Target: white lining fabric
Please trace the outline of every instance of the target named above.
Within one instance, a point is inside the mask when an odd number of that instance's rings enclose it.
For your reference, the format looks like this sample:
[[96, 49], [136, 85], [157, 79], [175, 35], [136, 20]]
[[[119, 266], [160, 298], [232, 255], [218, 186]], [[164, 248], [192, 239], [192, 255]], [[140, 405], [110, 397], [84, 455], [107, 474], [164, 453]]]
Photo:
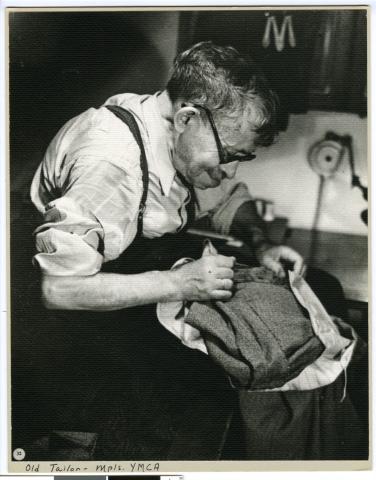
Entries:
[[[306, 367], [298, 376], [277, 388], [257, 391], [278, 391], [301, 390], [311, 390], [328, 385], [336, 380], [342, 372], [345, 372], [351, 360], [357, 341], [357, 336], [353, 328], [341, 321], [329, 315], [320, 301], [303, 277], [302, 277], [289, 270], [289, 280], [292, 291], [300, 304], [308, 311], [314, 333], [319, 337], [325, 348], [322, 354], [311, 364]], [[157, 308], [157, 315], [160, 323], [186, 346], [193, 349], [197, 349], [208, 355], [208, 353], [204, 340], [199, 331], [185, 322], [190, 307], [182, 302], [171, 302], [169, 303], [158, 303]], [[193, 259], [184, 258], [175, 263], [172, 268], [177, 268]], [[340, 330], [342, 325], [346, 325], [346, 333], [349, 338], [344, 337]]]

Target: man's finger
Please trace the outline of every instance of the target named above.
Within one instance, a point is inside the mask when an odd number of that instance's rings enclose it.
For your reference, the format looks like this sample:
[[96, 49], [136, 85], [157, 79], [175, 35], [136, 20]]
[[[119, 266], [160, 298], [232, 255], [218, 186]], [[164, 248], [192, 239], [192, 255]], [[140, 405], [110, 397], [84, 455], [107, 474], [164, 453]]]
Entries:
[[272, 271], [281, 278], [285, 278], [285, 273], [283, 267], [279, 261], [275, 260], [271, 257], [265, 256], [262, 262], [263, 265]]
[[233, 286], [233, 282], [231, 279], [227, 278], [223, 279], [218, 279], [216, 282], [216, 288], [219, 290], [223, 289], [224, 290], [231, 290]]
[[233, 294], [231, 290], [214, 290], [211, 295], [211, 298], [214, 300], [229, 300], [232, 296]]
[[280, 252], [280, 257], [286, 260], [294, 263], [300, 259], [302, 259], [301, 255], [297, 252], [291, 248], [287, 246], [281, 246], [280, 249], [279, 254]]
[[304, 274], [302, 273], [304, 265], [304, 261], [302, 257], [300, 257], [295, 261], [293, 269], [294, 271], [294, 272], [300, 275]]
[[216, 272], [216, 277], [219, 279], [226, 279], [224, 278], [232, 279], [234, 276], [234, 272], [232, 269], [223, 267], [220, 267]]
[[202, 256], [216, 255], [218, 253], [216, 249], [213, 245], [211, 241], [209, 239], [205, 239], [204, 242], [204, 247], [203, 251]]
[[217, 255], [216, 258], [216, 262], [218, 267], [226, 267], [231, 268], [234, 266], [235, 262], [235, 257], [229, 257], [222, 255]]
[[300, 275], [302, 275], [302, 271], [304, 264], [304, 260], [302, 256], [297, 252], [289, 247], [283, 246], [285, 247], [281, 247], [280, 258], [289, 262], [293, 263], [293, 268], [294, 272]]

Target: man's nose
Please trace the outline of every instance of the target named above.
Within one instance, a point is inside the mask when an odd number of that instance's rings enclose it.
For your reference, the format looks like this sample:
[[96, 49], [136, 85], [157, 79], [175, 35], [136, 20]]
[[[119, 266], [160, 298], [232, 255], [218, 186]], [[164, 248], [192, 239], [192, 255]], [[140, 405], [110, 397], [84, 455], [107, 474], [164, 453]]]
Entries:
[[233, 162], [227, 164], [221, 165], [220, 164], [220, 168], [222, 172], [224, 177], [230, 179], [234, 178], [235, 175], [239, 164], [238, 160]]

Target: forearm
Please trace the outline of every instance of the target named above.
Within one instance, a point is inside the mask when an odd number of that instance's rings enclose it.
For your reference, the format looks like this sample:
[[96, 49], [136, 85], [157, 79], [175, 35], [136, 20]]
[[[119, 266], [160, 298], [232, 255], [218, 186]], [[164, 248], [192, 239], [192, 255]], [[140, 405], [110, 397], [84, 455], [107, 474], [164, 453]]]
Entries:
[[181, 294], [174, 276], [174, 272], [168, 271], [152, 271], [134, 275], [126, 275], [100, 272], [91, 276], [44, 276], [42, 280], [42, 299], [46, 308], [64, 310], [84, 310], [109, 311], [153, 303], [180, 300]]

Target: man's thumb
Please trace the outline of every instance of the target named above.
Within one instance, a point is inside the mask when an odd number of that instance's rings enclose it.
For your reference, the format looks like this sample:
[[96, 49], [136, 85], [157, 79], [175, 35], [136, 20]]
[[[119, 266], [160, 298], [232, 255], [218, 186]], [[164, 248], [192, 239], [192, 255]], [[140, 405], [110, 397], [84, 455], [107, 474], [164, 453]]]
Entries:
[[204, 246], [202, 256], [215, 255], [218, 253], [216, 249], [213, 245], [209, 239], [205, 239], [204, 242]]

